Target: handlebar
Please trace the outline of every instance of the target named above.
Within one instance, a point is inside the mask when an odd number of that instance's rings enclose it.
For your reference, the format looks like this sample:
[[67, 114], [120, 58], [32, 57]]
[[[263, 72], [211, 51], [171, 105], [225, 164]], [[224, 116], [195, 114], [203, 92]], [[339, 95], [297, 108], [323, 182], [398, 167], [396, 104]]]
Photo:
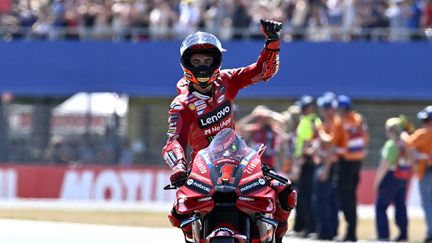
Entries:
[[264, 163], [262, 163], [262, 171], [264, 175], [271, 178], [272, 179], [274, 179], [282, 183], [286, 184], [290, 181], [288, 179], [278, 174], [274, 171], [273, 171], [271, 167]]
[[190, 172], [188, 172], [188, 173], [180, 177], [176, 180], [167, 185], [162, 189], [166, 190], [173, 190], [177, 189], [185, 184]]
[[[276, 180], [282, 183], [286, 184], [290, 181], [288, 179], [278, 174], [274, 171], [273, 171], [271, 167], [264, 163], [262, 163], [262, 171], [263, 175]], [[190, 170], [188, 173], [167, 185], [162, 189], [167, 190], [175, 190], [184, 185], [185, 184], [190, 172]]]

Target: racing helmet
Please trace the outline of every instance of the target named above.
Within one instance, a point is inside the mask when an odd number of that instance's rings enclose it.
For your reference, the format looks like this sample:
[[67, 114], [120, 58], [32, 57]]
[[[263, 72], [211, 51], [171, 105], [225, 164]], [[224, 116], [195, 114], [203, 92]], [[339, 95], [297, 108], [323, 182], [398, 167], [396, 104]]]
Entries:
[[426, 121], [432, 120], [432, 105], [428, 106], [423, 109], [419, 112], [418, 111], [417, 117], [419, 120]]
[[[226, 50], [222, 48], [221, 43], [216, 36], [206, 32], [197, 32], [192, 34], [185, 38], [181, 45], [180, 49], [180, 53], [181, 65], [185, 75], [185, 79], [191, 83], [199, 84], [203, 88], [214, 82], [218, 78], [219, 74], [220, 67], [222, 62], [222, 52]], [[205, 54], [212, 56], [213, 62], [210, 66], [202, 65], [203, 66], [194, 67], [191, 62], [191, 56], [196, 53]]]

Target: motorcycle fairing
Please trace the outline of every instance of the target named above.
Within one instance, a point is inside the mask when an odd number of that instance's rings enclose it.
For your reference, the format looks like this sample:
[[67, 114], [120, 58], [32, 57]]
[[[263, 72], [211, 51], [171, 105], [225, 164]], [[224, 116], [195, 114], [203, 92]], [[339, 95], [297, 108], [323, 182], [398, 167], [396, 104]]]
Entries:
[[[261, 161], [259, 153], [242, 142], [238, 140], [238, 136], [230, 136], [236, 132], [232, 131], [224, 132], [222, 136], [217, 135], [209, 147], [200, 151], [191, 164], [191, 172], [184, 186], [180, 187], [177, 193], [176, 211], [181, 214], [191, 214], [198, 215], [201, 219], [192, 222], [195, 242], [208, 242], [210, 235], [214, 232], [213, 237], [228, 237], [237, 239], [237, 235], [252, 237], [245, 242], [257, 242], [268, 242], [272, 240], [275, 230], [275, 226], [270, 224], [265, 220], [259, 220], [256, 216], [265, 215], [270, 218], [275, 210], [275, 203], [276, 193], [269, 185], [269, 178], [264, 175], [261, 169]], [[230, 230], [217, 229], [224, 226]], [[237, 145], [232, 146], [233, 140]], [[226, 153], [226, 149], [231, 150]], [[249, 225], [245, 229], [244, 225]]]

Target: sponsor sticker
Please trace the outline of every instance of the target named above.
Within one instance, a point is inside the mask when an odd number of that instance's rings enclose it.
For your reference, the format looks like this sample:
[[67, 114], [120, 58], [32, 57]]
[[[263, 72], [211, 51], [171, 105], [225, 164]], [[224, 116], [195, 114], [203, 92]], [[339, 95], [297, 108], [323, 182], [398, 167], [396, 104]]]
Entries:
[[197, 167], [201, 174], [203, 174], [207, 173], [207, 167], [203, 162], [202, 160], [195, 160], [193, 164], [196, 166], [197, 166]]
[[231, 114], [231, 106], [229, 101], [227, 101], [215, 109], [214, 111], [210, 112], [199, 118], [198, 124], [200, 128], [206, 128], [215, 124]]
[[193, 190], [200, 193], [205, 194], [209, 193], [211, 189], [211, 186], [208, 185], [195, 179], [196, 180], [189, 178], [186, 182], [186, 186], [192, 190]]
[[180, 111], [178, 110], [183, 110], [184, 108], [182, 104], [177, 102], [178, 101], [173, 101], [170, 106], [171, 111], [172, 110], [176, 110]]
[[225, 86], [224, 85], [220, 85], [219, 91], [222, 95], [223, 94], [225, 93]]
[[217, 102], [218, 104], [223, 102], [225, 98], [225, 97], [226, 96], [222, 95], [218, 98]]
[[261, 178], [262, 179], [255, 180], [251, 182], [244, 185], [240, 186], [240, 192], [243, 193], [247, 193], [258, 189], [261, 188], [265, 185], [266, 185], [266, 181], [265, 180]]

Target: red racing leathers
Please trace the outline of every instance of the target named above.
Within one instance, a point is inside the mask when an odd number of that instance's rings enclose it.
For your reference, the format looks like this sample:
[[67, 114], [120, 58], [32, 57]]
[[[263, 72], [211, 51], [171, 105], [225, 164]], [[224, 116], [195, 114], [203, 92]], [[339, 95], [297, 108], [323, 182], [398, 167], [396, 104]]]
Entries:
[[[177, 163], [186, 161], [184, 153], [188, 144], [192, 149], [191, 162], [198, 151], [208, 146], [216, 134], [224, 128], [230, 127], [234, 129], [233, 108], [233, 101], [240, 89], [259, 82], [268, 80], [275, 75], [279, 67], [279, 40], [268, 42], [258, 58], [257, 62], [245, 67], [228, 70], [221, 70], [218, 78], [213, 84], [212, 94], [209, 96], [203, 95], [189, 88], [189, 84], [184, 78], [180, 79], [177, 85], [178, 94], [171, 103], [169, 111], [169, 118], [168, 139], [166, 144], [162, 151], [163, 158], [172, 169]], [[277, 230], [277, 236], [282, 237], [285, 233], [287, 229], [287, 221], [290, 212], [296, 203], [296, 192], [289, 190], [290, 185], [282, 185], [279, 183], [272, 183], [273, 187], [278, 192], [278, 206], [274, 216], [279, 222], [279, 226]], [[182, 216], [173, 211], [169, 217], [174, 226], [179, 227], [179, 220]], [[187, 234], [191, 230], [186, 228], [182, 230]]]
[[240, 89], [261, 81], [266, 81], [272, 77], [278, 70], [279, 64], [279, 40], [268, 43], [266, 47], [262, 51], [256, 63], [250, 65], [246, 67], [228, 70], [221, 70], [218, 79], [213, 83], [212, 96], [206, 96], [194, 91], [190, 91], [188, 82], [184, 79], [179, 80], [177, 86], [178, 94], [171, 103], [169, 111], [169, 118], [168, 141], [162, 152], [164, 159], [171, 168], [178, 162], [185, 159], [184, 152], [188, 143], [192, 150], [192, 160], [198, 151], [208, 146], [213, 137], [223, 128], [230, 127], [234, 129], [233, 110], [233, 101]]

